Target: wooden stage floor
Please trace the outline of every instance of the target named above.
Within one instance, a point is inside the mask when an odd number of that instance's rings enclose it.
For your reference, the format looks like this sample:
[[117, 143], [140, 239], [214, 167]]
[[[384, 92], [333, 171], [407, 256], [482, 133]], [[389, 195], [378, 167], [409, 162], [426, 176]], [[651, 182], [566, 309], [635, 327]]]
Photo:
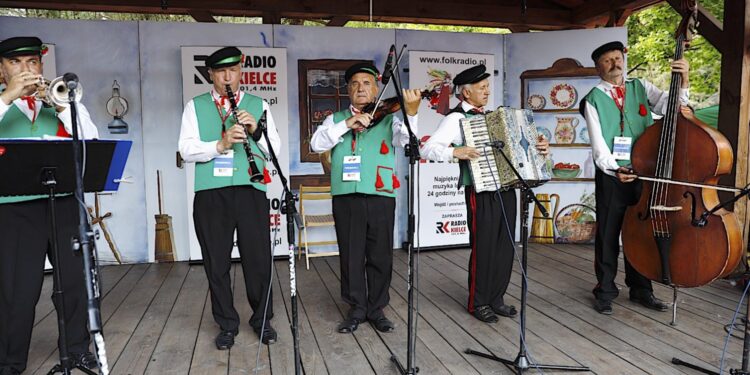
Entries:
[[[670, 326], [671, 312], [659, 313], [642, 308], [629, 301], [622, 268], [618, 280], [623, 289], [611, 316], [600, 315], [591, 308], [594, 282], [592, 246], [532, 244], [529, 257], [530, 294], [528, 298], [527, 345], [531, 359], [539, 363], [590, 366], [595, 374], [698, 374], [670, 363], [672, 356], [717, 370], [726, 336], [723, 326], [730, 321], [741, 292], [723, 280], [700, 288], [681, 290], [677, 327]], [[104, 295], [102, 312], [111, 374], [253, 374], [256, 363], [258, 339], [245, 322], [232, 351], [216, 351], [212, 340], [219, 330], [212, 319], [207, 284], [203, 268], [185, 263], [112, 266], [103, 267]], [[308, 271], [300, 261], [297, 276], [302, 362], [306, 374], [397, 374], [390, 358], [392, 353], [404, 360], [406, 344], [406, 253], [397, 249], [395, 253], [390, 306], [385, 313], [397, 324], [396, 332], [381, 334], [365, 323], [353, 334], [337, 334], [336, 326], [348, 309], [340, 300], [338, 257], [315, 258]], [[490, 360], [464, 354], [466, 348], [489, 351], [503, 357], [515, 357], [518, 352], [518, 319], [503, 318], [496, 324], [484, 324], [466, 313], [468, 249], [423, 252], [421, 256], [417, 363], [422, 374], [511, 374], [511, 370]], [[286, 260], [274, 262], [278, 278], [274, 280], [274, 326], [280, 334], [276, 345], [261, 347], [258, 374], [293, 374], [288, 271]], [[45, 373], [57, 360], [56, 344], [57, 328], [51, 301], [51, 277], [47, 275], [37, 313], [27, 373]], [[233, 266], [235, 303], [244, 322], [250, 315], [239, 264]], [[740, 366], [741, 340], [733, 338], [729, 342], [725, 371]], [[519, 305], [521, 278], [517, 263], [505, 303]], [[662, 299], [671, 300], [671, 290], [655, 284], [655, 293]]]

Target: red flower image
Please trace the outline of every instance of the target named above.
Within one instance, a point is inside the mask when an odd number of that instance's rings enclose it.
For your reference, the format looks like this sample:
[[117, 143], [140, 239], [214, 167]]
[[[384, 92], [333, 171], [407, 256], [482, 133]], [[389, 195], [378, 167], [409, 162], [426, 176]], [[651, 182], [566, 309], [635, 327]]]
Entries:
[[646, 116], [647, 114], [647, 110], [645, 105], [644, 104], [640, 104], [639, 109], [639, 114], [642, 116]]

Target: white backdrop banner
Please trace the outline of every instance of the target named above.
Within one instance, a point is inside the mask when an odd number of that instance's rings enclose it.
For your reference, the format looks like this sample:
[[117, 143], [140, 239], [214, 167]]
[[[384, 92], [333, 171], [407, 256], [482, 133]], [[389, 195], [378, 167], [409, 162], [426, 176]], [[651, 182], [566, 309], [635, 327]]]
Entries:
[[[420, 164], [418, 179], [421, 190], [417, 202], [419, 221], [418, 244], [423, 247], [466, 246], [470, 243], [465, 202], [463, 189], [457, 189], [459, 172], [458, 163], [424, 162]], [[452, 81], [456, 74], [474, 65], [484, 64], [491, 75], [494, 70], [494, 55], [450, 52], [409, 51], [409, 75], [410, 87], [432, 92], [430, 100], [422, 101], [419, 111], [419, 137], [423, 143], [435, 132], [440, 122], [447, 113], [459, 103], [459, 99], [454, 95]], [[494, 80], [490, 79], [490, 94], [489, 103], [493, 103]]]
[[[289, 178], [289, 165], [287, 145], [288, 133], [287, 73], [286, 48], [237, 47], [243, 52], [242, 73], [240, 88], [243, 92], [258, 96], [268, 101], [282, 144], [282, 150], [275, 150], [285, 177]], [[181, 51], [183, 91], [183, 102], [186, 103], [194, 97], [210, 90], [212, 86], [204, 61], [207, 57], [222, 46], [182, 46]], [[273, 181], [268, 187], [267, 195], [271, 202], [269, 216], [274, 255], [288, 255], [288, 250], [285, 217], [279, 211], [283, 190], [278, 174], [269, 161], [269, 168]], [[200, 248], [195, 232], [193, 218], [194, 178], [194, 163], [186, 163], [187, 202], [190, 240], [190, 260], [202, 260]], [[240, 257], [235, 241], [232, 257]]]

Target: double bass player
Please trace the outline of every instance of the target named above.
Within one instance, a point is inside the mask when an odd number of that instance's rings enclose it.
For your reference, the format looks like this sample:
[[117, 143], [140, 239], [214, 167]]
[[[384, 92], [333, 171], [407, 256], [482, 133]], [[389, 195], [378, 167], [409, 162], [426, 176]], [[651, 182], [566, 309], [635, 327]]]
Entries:
[[[613, 314], [612, 303], [619, 293], [614, 281], [617, 273], [620, 249], [619, 240], [626, 208], [636, 203], [640, 197], [641, 184], [630, 168], [630, 154], [632, 146], [654, 121], [650, 113], [664, 114], [667, 108], [668, 93], [659, 89], [647, 81], [636, 79], [626, 79], [624, 69], [626, 48], [620, 41], [613, 41], [596, 48], [591, 55], [601, 82], [586, 95], [581, 104], [581, 112], [587, 122], [596, 167], [595, 184], [597, 227], [595, 246], [595, 269], [597, 284], [593, 291], [595, 298], [594, 309], [601, 314], [609, 315]], [[630, 290], [630, 300], [653, 310], [664, 311], [668, 310], [668, 305], [654, 296], [651, 281], [637, 272], [625, 257], [626, 283]], [[689, 65], [683, 58], [671, 62], [672, 72], [681, 74], [682, 79], [678, 101], [684, 106], [688, 105], [689, 85], [688, 77]]]

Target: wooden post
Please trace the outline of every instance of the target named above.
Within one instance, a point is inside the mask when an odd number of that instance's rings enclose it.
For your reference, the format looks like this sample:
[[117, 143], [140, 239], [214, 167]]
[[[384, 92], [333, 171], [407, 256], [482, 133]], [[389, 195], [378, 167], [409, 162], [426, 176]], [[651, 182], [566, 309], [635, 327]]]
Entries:
[[[722, 181], [740, 187], [747, 185], [750, 180], [748, 172], [748, 166], [750, 162], [750, 145], [748, 137], [750, 133], [750, 24], [750, 0], [741, 1], [735, 0], [725, 0], [724, 10], [721, 78], [719, 122], [718, 129], [729, 139], [735, 151], [736, 164], [732, 175]], [[744, 199], [737, 203], [734, 210], [743, 228], [743, 240], [747, 242], [749, 225], [748, 214], [750, 207], [748, 199]]]

